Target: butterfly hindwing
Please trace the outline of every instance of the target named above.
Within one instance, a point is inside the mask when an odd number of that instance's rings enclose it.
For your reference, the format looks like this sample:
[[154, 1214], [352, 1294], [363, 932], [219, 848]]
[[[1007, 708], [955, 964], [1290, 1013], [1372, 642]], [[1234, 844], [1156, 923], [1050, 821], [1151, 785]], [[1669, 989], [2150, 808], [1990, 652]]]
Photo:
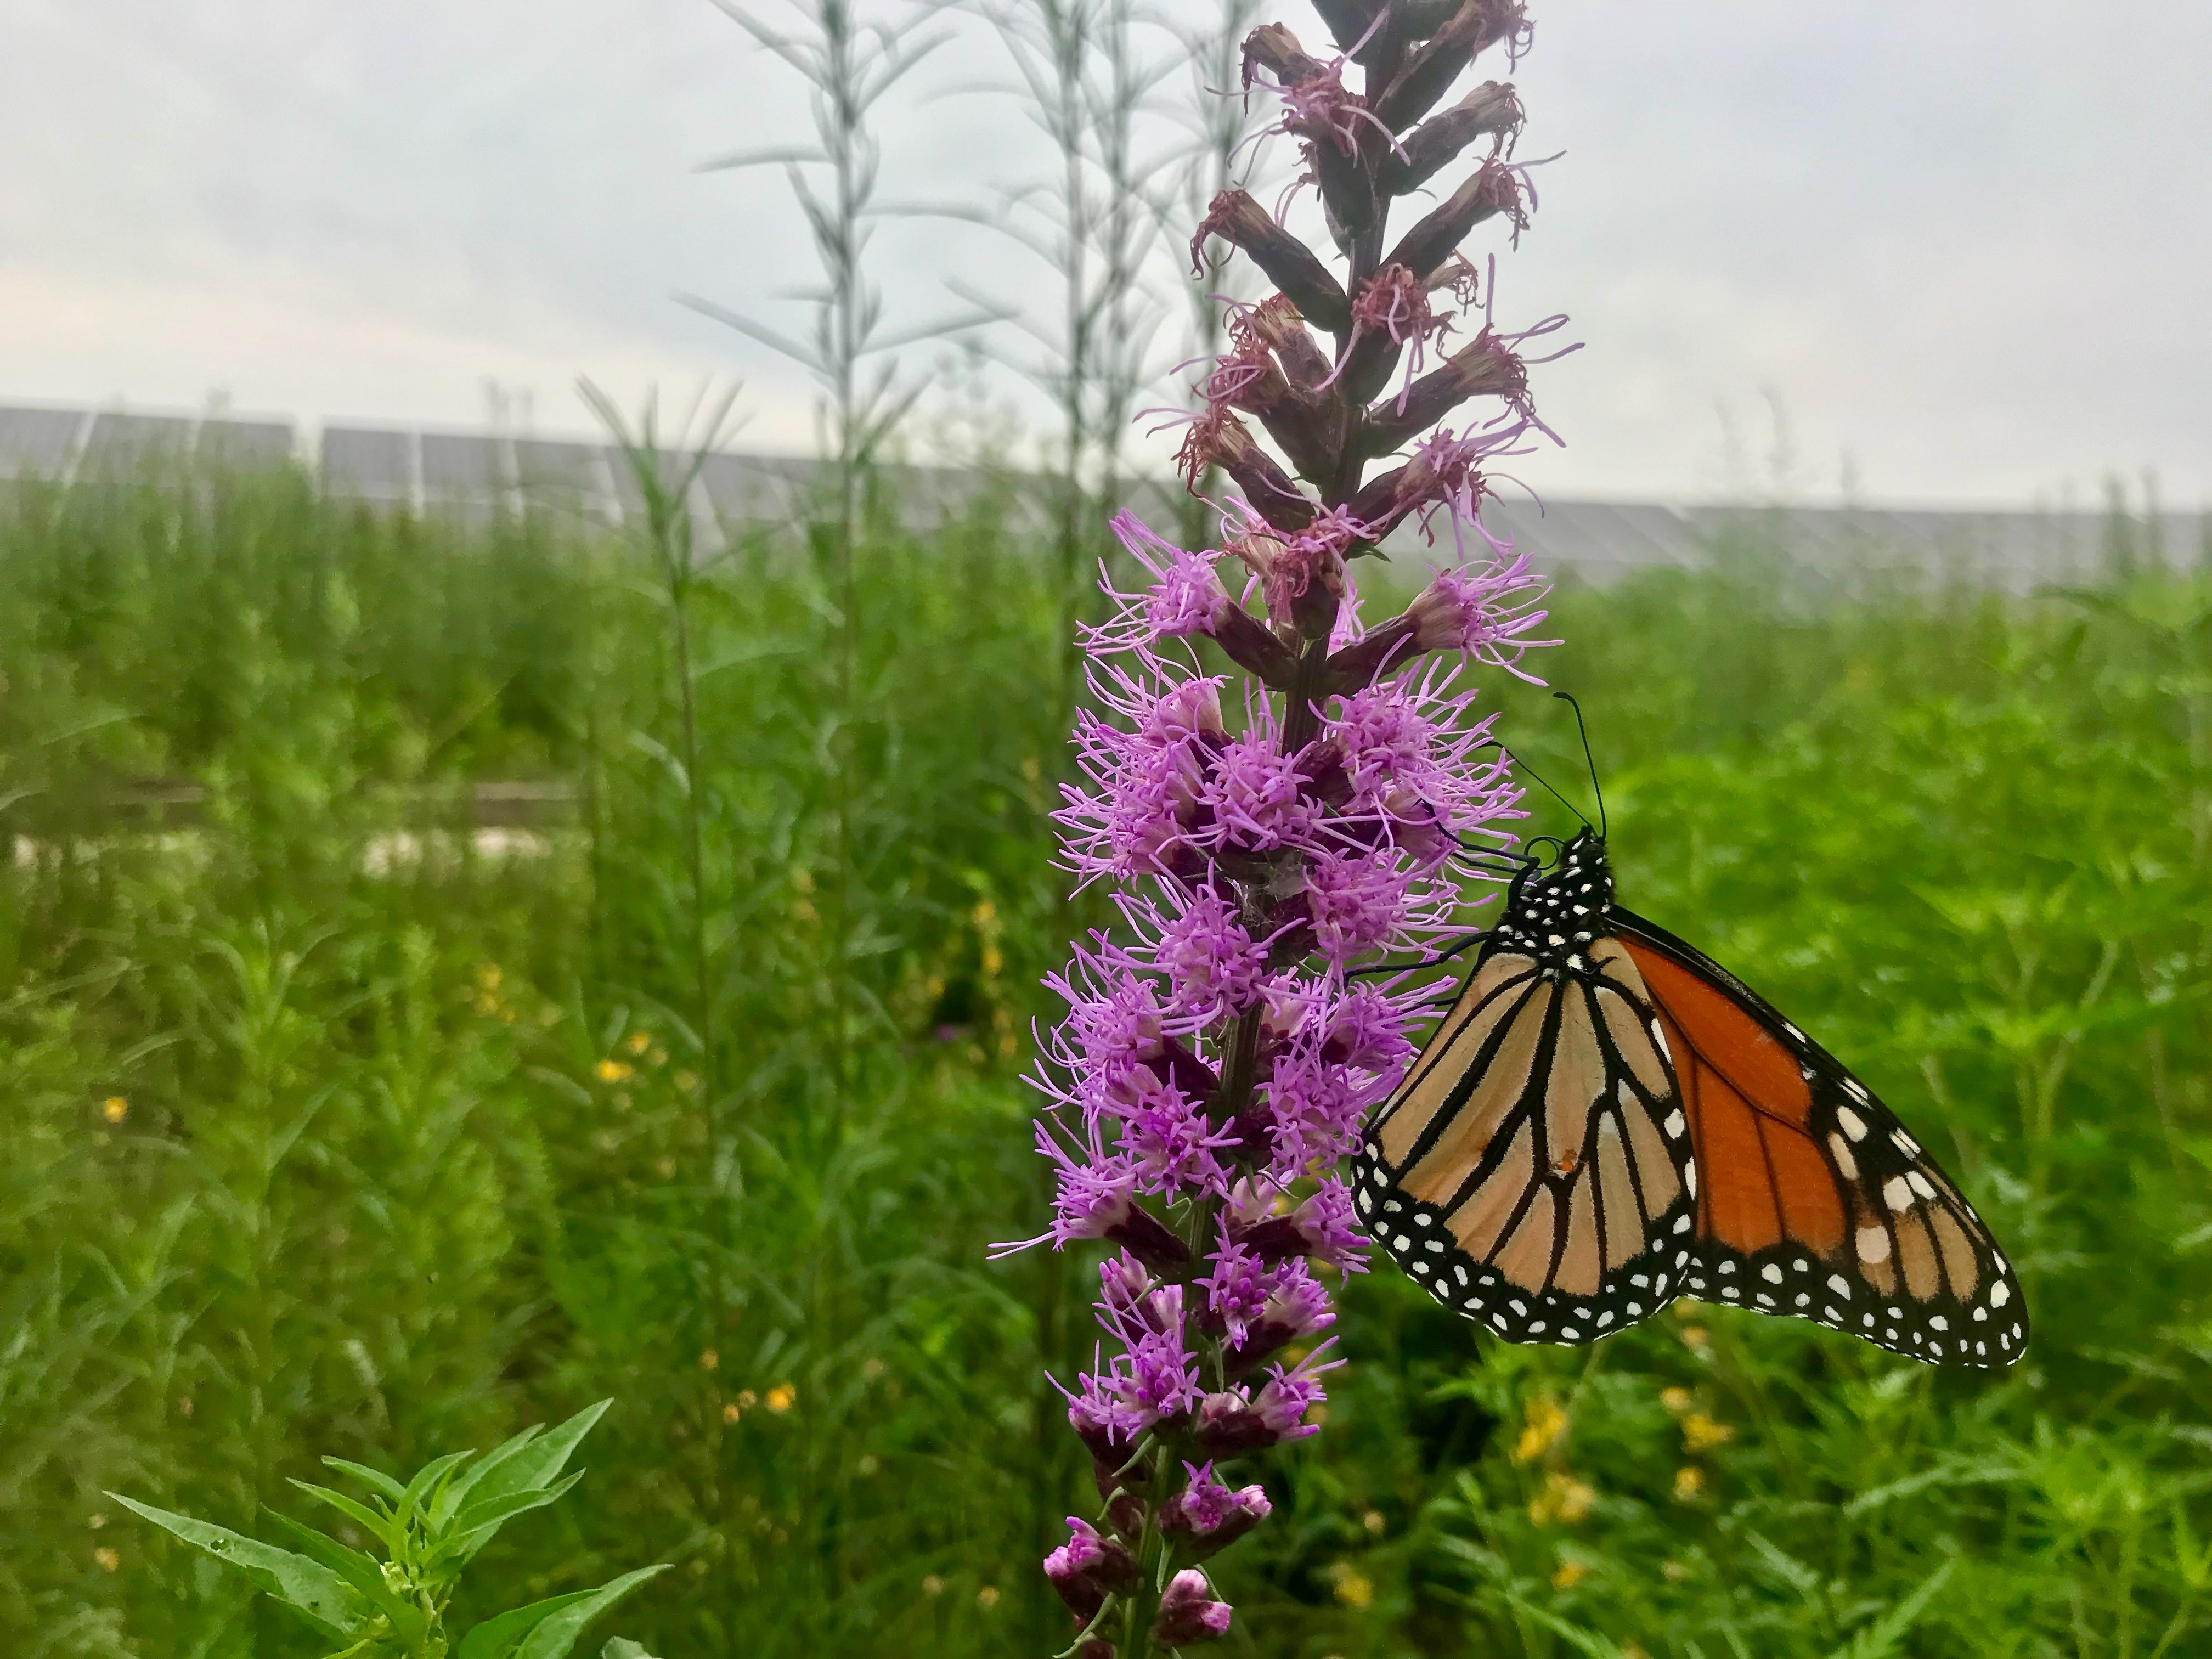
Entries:
[[1933, 1364], [2002, 1367], [2019, 1357], [2028, 1328], [2017, 1280], [1984, 1223], [1896, 1116], [1850, 1072], [1732, 975], [1664, 930], [1616, 907], [1609, 918], [1648, 987], [1664, 1032], [1703, 1177], [1687, 1291], [1704, 1299], [1811, 1319]]
[[1355, 1180], [1356, 1204], [1371, 1234], [1439, 1302], [1515, 1341], [1586, 1342], [1656, 1312], [1679, 1292], [1691, 1254], [1697, 1176], [1687, 1127], [1637, 966], [1618, 945], [1604, 940], [1570, 966], [1546, 967], [1503, 939], [1491, 941], [1399, 1091], [1370, 1127]]

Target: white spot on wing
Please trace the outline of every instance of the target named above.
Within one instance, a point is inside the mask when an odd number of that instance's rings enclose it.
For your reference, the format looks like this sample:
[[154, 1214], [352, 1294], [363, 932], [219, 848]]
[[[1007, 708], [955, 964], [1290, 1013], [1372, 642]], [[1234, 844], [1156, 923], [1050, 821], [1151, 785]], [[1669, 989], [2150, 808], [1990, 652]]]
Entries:
[[1680, 1138], [1686, 1127], [1686, 1121], [1681, 1111], [1678, 1109], [1670, 1113], [1663, 1126], [1666, 1133], [1670, 1138]]
[[1886, 1230], [1877, 1224], [1857, 1229], [1855, 1239], [1856, 1252], [1862, 1261], [1870, 1264], [1876, 1264], [1887, 1260], [1890, 1254], [1890, 1242]]
[[1915, 1200], [1910, 1187], [1903, 1177], [1896, 1176], [1885, 1183], [1882, 1191], [1885, 1201], [1893, 1211], [1900, 1212], [1910, 1208]]
[[1848, 1180], [1856, 1180], [1858, 1176], [1857, 1166], [1848, 1145], [1841, 1135], [1832, 1133], [1828, 1137], [1829, 1147], [1838, 1171]]
[[[1849, 1107], [1838, 1107], [1837, 1111], [1838, 1121], [1844, 1130], [1854, 1142], [1863, 1139], [1867, 1133], [1867, 1127], [1863, 1120]], [[1856, 1090], [1855, 1085], [1847, 1085], [1863, 1097], [1864, 1091]]]

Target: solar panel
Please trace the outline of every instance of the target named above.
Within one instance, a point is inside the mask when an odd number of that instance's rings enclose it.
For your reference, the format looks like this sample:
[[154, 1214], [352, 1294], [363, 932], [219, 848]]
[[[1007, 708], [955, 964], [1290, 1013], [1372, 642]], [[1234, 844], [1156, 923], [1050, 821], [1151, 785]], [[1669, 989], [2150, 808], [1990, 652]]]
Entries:
[[278, 466], [292, 459], [296, 453], [295, 431], [290, 422], [210, 418], [200, 426], [196, 453], [221, 465], [252, 469]]
[[161, 461], [179, 459], [190, 454], [196, 422], [191, 417], [110, 411], [96, 415], [78, 467], [81, 474], [113, 476]]
[[0, 475], [55, 477], [66, 471], [87, 419], [84, 411], [39, 407], [0, 405]]
[[501, 441], [484, 435], [427, 432], [420, 438], [423, 487], [426, 498], [434, 501], [483, 501], [502, 493], [509, 484]]
[[416, 471], [411, 433], [382, 428], [325, 427], [322, 432], [321, 458], [324, 474], [332, 490], [371, 501], [411, 504], [416, 496]]
[[554, 492], [598, 495], [608, 489], [605, 448], [597, 445], [533, 439], [517, 439], [514, 444], [517, 479], [525, 492]]

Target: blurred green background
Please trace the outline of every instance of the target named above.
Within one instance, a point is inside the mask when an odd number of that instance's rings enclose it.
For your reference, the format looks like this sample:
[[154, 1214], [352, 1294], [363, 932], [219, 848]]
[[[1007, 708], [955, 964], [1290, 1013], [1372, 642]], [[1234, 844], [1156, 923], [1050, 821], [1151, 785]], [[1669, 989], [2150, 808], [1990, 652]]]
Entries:
[[[547, 1594], [670, 1560], [619, 1623], [661, 1656], [1044, 1655], [1066, 1639], [1036, 1561], [1089, 1485], [1042, 1371], [1087, 1358], [1087, 1261], [983, 1252], [1039, 1230], [1045, 1204], [1020, 1073], [1071, 926], [1045, 819], [1063, 768], [1066, 594], [1000, 499], [921, 537], [870, 514], [844, 591], [836, 536], [741, 538], [705, 579], [672, 586], [653, 557], [549, 512], [466, 523], [369, 514], [287, 475], [15, 490], [0, 505], [0, 795], [9, 846], [0, 896], [0, 1650], [27, 1659], [310, 1655], [306, 1632], [101, 1496], [106, 1488], [244, 1528], [328, 1452], [396, 1469], [616, 1395], [575, 1497], [510, 1525], [486, 1563], [501, 1588]], [[2003, 1377], [1940, 1375], [1813, 1328], [1692, 1304], [1586, 1352], [1500, 1347], [1383, 1270], [1350, 1285], [1327, 1432], [1260, 1466], [1279, 1519], [1220, 1563], [1243, 1651], [1275, 1656], [2174, 1656], [2212, 1652], [2212, 572], [2124, 560], [2094, 590], [2014, 598], [1870, 573], [1809, 586], [1774, 539], [1747, 532], [1709, 566], [1554, 595], [1561, 647], [1538, 666], [1589, 710], [1626, 902], [1720, 955], [1864, 1074], [1960, 1178], [2017, 1260], [2037, 1324], [2028, 1361]], [[1485, 698], [1548, 777], [1572, 789], [1581, 763], [1547, 694], [1499, 677]], [[486, 779], [565, 785], [574, 804], [551, 821], [477, 836], [471, 788]], [[197, 809], [118, 799], [149, 778], [199, 785]]]

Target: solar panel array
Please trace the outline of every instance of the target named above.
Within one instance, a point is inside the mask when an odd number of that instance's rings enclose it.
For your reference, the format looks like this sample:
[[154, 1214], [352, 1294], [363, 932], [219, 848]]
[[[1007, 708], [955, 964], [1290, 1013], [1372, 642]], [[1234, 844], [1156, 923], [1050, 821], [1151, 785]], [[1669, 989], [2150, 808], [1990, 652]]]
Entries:
[[[289, 420], [0, 404], [0, 477], [125, 478], [166, 460], [260, 466], [296, 461], [318, 472], [333, 493], [373, 504], [483, 517], [532, 502], [579, 512], [613, 526], [641, 515], [646, 504], [627, 460], [606, 445], [484, 432], [459, 432], [336, 422], [307, 432]], [[1702, 567], [1736, 547], [1787, 547], [1793, 566], [1818, 572], [1900, 567], [2014, 588], [2084, 577], [2099, 568], [2108, 520], [2095, 513], [1725, 507], [1504, 498], [1485, 507], [1485, 526], [1531, 555], [1538, 568], [1603, 583], [1641, 569]], [[804, 513], [817, 470], [805, 459], [726, 454], [708, 459], [686, 504], [704, 529], [726, 522], [785, 522]], [[961, 509], [988, 485], [981, 477], [949, 469], [901, 468], [890, 485], [909, 521], [922, 529]], [[2169, 560], [2192, 563], [2212, 556], [2212, 518], [2166, 514], [2154, 527]], [[1403, 531], [1389, 545], [1414, 564], [1438, 555]], [[1158, 489], [1140, 486], [1141, 509], [1167, 505]], [[1018, 502], [1045, 524], [1041, 495]], [[665, 456], [664, 477], [679, 476], [681, 462]]]

